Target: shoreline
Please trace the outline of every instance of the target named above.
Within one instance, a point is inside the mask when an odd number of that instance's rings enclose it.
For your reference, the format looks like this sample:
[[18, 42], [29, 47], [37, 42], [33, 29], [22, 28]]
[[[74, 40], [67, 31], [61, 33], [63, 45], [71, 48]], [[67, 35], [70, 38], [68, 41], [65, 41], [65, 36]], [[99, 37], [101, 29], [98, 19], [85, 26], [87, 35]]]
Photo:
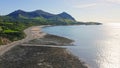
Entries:
[[[34, 27], [30, 27], [24, 30], [24, 31], [26, 35], [27, 36], [23, 39], [18, 41], [16, 41], [8, 45], [4, 45], [7, 46], [8, 46], [7, 49], [2, 52], [0, 52], [0, 56], [3, 55], [0, 59], [1, 62], [2, 60], [6, 61], [6, 60], [2, 58], [5, 57], [6, 57], [7, 61], [8, 62], [9, 62], [8, 60], [11, 60], [10, 56], [11, 57], [15, 57], [15, 58], [11, 59], [13, 60], [17, 60], [19, 58], [20, 59], [22, 57], [26, 58], [27, 54], [25, 57], [22, 53], [27, 53], [31, 52], [31, 54], [33, 50], [34, 53], [32, 54], [36, 54], [34, 51], [34, 49], [38, 51], [40, 53], [38, 49], [37, 48], [41, 49], [42, 48], [47, 49], [53, 51], [53, 53], [49, 53], [49, 51], [47, 52], [49, 56], [51, 54], [55, 55], [50, 57], [53, 57], [60, 55], [59, 56], [59, 58], [63, 59], [67, 61], [64, 62], [69, 62], [67, 63], [71, 64], [71, 62], [72, 61], [72, 64], [74, 61], [74, 64], [73, 66], [75, 67], [78, 66], [78, 67], [83, 68], [87, 68], [86, 64], [82, 62], [76, 57], [71, 54], [67, 54], [69, 53], [65, 50], [67, 49], [60, 48], [58, 47], [54, 47], [55, 46], [60, 46], [64, 45], [63, 46], [67, 45], [72, 42], [74, 41], [63, 37], [53, 35], [42, 32], [41, 30], [43, 27], [47, 27], [45, 26], [32, 26]], [[19, 55], [17, 59], [16, 57], [15, 56], [17, 56], [16, 53], [14, 52], [16, 52], [22, 56], [20, 58]], [[66, 55], [72, 56], [68, 58], [66, 57], [66, 60], [65, 58], [61, 58], [61, 57], [65, 56], [63, 57], [68, 56]], [[61, 54], [56, 54], [55, 50], [56, 51], [60, 52], [59, 51], [60, 49], [61, 53]], [[21, 53], [22, 50], [21, 47], [25, 50]], [[49, 60], [52, 60], [49, 58], [47, 62], [46, 62], [47, 64]], [[4, 64], [0, 63], [1, 66], [2, 64], [4, 68]], [[51, 47], [48, 47], [44, 46], [45, 45], [46, 45]], [[70, 58], [75, 59], [73, 60], [72, 60]], [[5, 46], [3, 49], [6, 48]], [[36, 44], [37, 46], [37, 47], [35, 46]], [[15, 49], [18, 48], [18, 50]], [[31, 49], [31, 51], [28, 50]], [[53, 45], [53, 47], [52, 46], [50, 45]], [[46, 51], [41, 51], [44, 52]], [[22, 60], [23, 61], [26, 59]], [[40, 63], [43, 64], [44, 64], [44, 63]], [[38, 46], [39, 44], [40, 46]], [[40, 45], [44, 45], [42, 46]], [[57, 50], [58, 48], [59, 50]], [[69, 60], [70, 60], [71, 60], [70, 62]], [[20, 63], [19, 61], [18, 63]], [[61, 62], [60, 64], [62, 64]], [[43, 66], [42, 68], [44, 68]], [[62, 40], [64, 41], [61, 41]], [[29, 45], [26, 45], [27, 44]], [[74, 66], [75, 65], [77, 66], [75, 66]]]
[[[0, 48], [0, 56], [1, 56], [6, 52], [8, 51], [15, 46], [23, 43], [26, 42], [30, 41], [30, 40], [39, 38], [44, 37], [42, 36], [46, 34], [45, 33], [37, 34], [41, 32], [41, 28], [46, 27], [43, 25], [41, 26], [33, 26], [28, 28], [24, 30], [24, 32], [26, 36], [26, 37], [20, 40], [16, 41], [14, 41], [6, 45], [1, 45]], [[38, 33], [32, 34], [34, 33], [34, 29], [36, 33], [37, 32]], [[39, 28], [39, 29], [38, 30], [38, 28]], [[32, 31], [33, 31], [33, 32], [32, 33]]]

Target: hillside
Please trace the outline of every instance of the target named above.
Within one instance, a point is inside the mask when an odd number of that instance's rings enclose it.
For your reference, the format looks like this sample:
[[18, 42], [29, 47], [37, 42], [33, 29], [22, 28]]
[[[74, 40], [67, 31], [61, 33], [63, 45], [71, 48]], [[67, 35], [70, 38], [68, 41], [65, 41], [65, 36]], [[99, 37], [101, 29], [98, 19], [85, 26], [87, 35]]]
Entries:
[[15, 11], [5, 16], [7, 16], [11, 18], [14, 20], [15, 18], [15, 21], [21, 21], [21, 20], [25, 22], [27, 21], [25, 20], [29, 20], [29, 22], [39, 23], [44, 24], [50, 24], [54, 25], [52, 24], [57, 25], [63, 25], [72, 24], [76, 22], [76, 21], [72, 16], [65, 12], [58, 14], [53, 14], [46, 12], [42, 10], [36, 10], [31, 12], [27, 12], [22, 10], [19, 10]]
[[17, 10], [9, 14], [4, 16], [0, 16], [0, 45], [2, 44], [6, 44], [13, 41], [21, 39], [25, 37], [25, 33], [24, 35], [23, 31], [25, 28], [35, 25], [33, 26], [38, 25], [75, 25], [73, 24], [78, 25], [98, 25], [102, 23], [92, 22], [78, 22], [69, 14], [65, 12], [63, 12], [59, 14], [54, 14], [46, 12], [42, 10], [36, 10], [31, 12], [27, 12], [22, 10]]
[[9, 14], [4, 16], [0, 16], [0, 45], [2, 44], [6, 44], [11, 42], [17, 40], [21, 39], [25, 37], [25, 34], [23, 32], [24, 29], [31, 26], [36, 25], [67, 25], [76, 23], [76, 21], [72, 16], [65, 12], [58, 14], [53, 14], [46, 12], [42, 10], [36, 10], [31, 12], [27, 12], [22, 10], [17, 10]]

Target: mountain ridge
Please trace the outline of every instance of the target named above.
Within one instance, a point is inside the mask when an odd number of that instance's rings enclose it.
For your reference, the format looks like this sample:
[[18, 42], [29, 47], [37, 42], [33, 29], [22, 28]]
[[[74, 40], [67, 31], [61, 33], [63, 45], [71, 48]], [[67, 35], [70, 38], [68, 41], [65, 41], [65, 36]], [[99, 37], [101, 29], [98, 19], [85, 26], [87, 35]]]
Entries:
[[[31, 26], [46, 25], [101, 25], [101, 23], [95, 22], [79, 22], [74, 19], [71, 15], [65, 12], [63, 12], [59, 14], [53, 14], [40, 10], [36, 10], [31, 12], [27, 12], [22, 10], [17, 10], [9, 14], [4, 16], [0, 16], [0, 45], [2, 44], [6, 44], [13, 41], [19, 40], [25, 37], [25, 35], [23, 31], [25, 29]], [[4, 40], [6, 41], [8, 42], [4, 42]]]
[[[21, 10], [17, 10], [7, 15], [8, 16], [16, 19], [19, 18], [32, 19], [39, 18], [37, 17], [41, 18], [41, 17], [48, 20], [53, 21], [65, 22], [63, 23], [67, 22], [65, 23], [72, 22], [72, 23], [76, 22], [75, 18], [74, 18], [69, 14], [65, 12], [63, 12], [59, 14], [54, 14], [41, 10], [37, 10], [29, 12], [28, 12]], [[65, 21], [66, 20], [68, 21]]]

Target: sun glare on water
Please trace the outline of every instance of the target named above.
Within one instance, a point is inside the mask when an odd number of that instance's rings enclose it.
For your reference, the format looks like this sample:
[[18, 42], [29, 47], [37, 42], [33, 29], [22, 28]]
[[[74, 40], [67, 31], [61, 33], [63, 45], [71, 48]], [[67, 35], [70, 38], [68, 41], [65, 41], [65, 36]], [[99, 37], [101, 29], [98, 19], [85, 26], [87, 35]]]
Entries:
[[98, 59], [100, 60], [96, 62], [99, 64], [99, 68], [120, 68], [120, 24], [118, 23], [111, 23], [107, 25], [110, 25], [106, 27], [105, 32], [107, 37], [108, 38], [100, 42], [99, 40], [100, 45], [104, 46], [103, 47], [98, 54]]

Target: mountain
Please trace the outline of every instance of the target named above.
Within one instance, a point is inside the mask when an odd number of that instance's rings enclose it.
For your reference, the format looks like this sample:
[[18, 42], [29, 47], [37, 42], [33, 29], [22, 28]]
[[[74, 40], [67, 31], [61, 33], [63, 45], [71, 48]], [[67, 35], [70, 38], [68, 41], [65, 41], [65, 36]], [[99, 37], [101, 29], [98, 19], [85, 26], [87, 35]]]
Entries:
[[8, 16], [15, 18], [19, 17], [19, 15], [22, 15], [27, 16], [28, 14], [24, 11], [20, 10], [16, 10], [18, 11], [15, 11], [7, 15]]
[[15, 11], [7, 15], [8, 16], [15, 18], [18, 18], [22, 16], [27, 18], [31, 18], [40, 17], [48, 18], [54, 15], [47, 12], [45, 12], [41, 10], [37, 10], [32, 12], [27, 12], [22, 10], [18, 10], [16, 11]]
[[72, 16], [65, 12], [62, 13], [57, 15], [65, 19], [68, 19], [75, 20]]
[[22, 10], [19, 10], [15, 11], [7, 15], [7, 16], [17, 20], [17, 19], [21, 19], [19, 20], [24, 19], [30, 20], [31, 19], [35, 21], [35, 20], [38, 21], [38, 20], [41, 21], [41, 20], [45, 22], [46, 21], [47, 22], [51, 22], [55, 24], [55, 23], [58, 24], [58, 23], [61, 24], [59, 23], [64, 24], [69, 24], [77, 22], [76, 21], [71, 15], [65, 12], [58, 14], [54, 14], [46, 12], [42, 10], [36, 10], [31, 12], [27, 12]]
[[15, 11], [9, 14], [4, 16], [0, 16], [0, 45], [7, 44], [7, 43], [21, 39], [25, 37], [25, 35], [23, 31], [25, 29], [31, 26], [42, 25], [74, 25], [72, 24], [81, 25], [98, 25], [102, 23], [94, 22], [78, 22], [69, 14], [65, 12], [63, 12], [59, 14], [53, 14], [40, 10], [33, 11], [31, 12], [27, 12], [22, 10], [18, 10], [16, 11]]
[[55, 15], [50, 13], [49, 13], [42, 10], [38, 10], [28, 13], [32, 16], [33, 15], [37, 15], [34, 17], [40, 17], [41, 16], [48, 19], [49, 18]]

